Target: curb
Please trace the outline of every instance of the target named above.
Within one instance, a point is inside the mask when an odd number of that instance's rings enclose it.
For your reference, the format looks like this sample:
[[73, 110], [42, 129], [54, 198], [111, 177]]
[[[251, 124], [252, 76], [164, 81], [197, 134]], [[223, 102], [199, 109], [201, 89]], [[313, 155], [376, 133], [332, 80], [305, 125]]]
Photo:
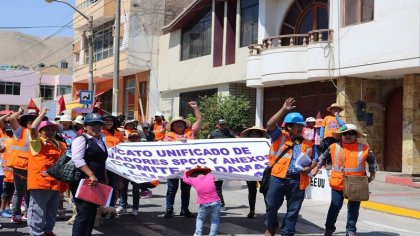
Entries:
[[394, 206], [386, 204], [369, 201], [363, 201], [360, 206], [364, 208], [382, 212], [388, 213], [390, 214], [403, 216], [418, 219], [420, 219], [420, 211], [411, 209]]
[[385, 176], [385, 183], [395, 184], [407, 186], [416, 188], [420, 188], [420, 182], [414, 182], [412, 177], [400, 176], [395, 176], [389, 175], [391, 176]]

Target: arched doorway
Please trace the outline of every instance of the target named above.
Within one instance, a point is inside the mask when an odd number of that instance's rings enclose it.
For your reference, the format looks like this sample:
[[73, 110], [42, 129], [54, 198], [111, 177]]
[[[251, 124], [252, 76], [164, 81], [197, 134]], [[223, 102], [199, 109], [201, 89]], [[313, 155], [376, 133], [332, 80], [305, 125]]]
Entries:
[[[280, 29], [280, 35], [297, 34], [306, 34], [310, 31], [320, 29], [328, 29], [329, 25], [328, 0], [295, 0], [289, 8]], [[327, 38], [327, 33], [326, 31], [324, 36], [323, 34], [323, 38]], [[282, 44], [288, 44], [288, 42], [282, 40]], [[298, 44], [302, 44], [299, 41]]]
[[388, 171], [402, 172], [402, 139], [403, 117], [403, 88], [398, 88], [391, 92], [386, 103], [385, 126], [384, 165], [384, 169]]

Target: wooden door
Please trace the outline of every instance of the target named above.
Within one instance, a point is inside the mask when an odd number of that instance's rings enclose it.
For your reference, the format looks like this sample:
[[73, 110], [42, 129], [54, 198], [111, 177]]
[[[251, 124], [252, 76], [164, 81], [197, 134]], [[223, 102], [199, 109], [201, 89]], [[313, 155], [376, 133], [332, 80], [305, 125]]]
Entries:
[[403, 88], [399, 88], [391, 92], [386, 105], [385, 118], [385, 131], [384, 160], [384, 169], [387, 171], [402, 172], [402, 139], [403, 117]]

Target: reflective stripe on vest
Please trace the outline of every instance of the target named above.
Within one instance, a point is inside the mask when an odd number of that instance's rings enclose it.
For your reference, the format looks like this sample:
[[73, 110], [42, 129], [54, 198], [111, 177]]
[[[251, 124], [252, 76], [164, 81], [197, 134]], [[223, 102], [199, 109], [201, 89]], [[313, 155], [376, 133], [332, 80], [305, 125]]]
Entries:
[[359, 143], [358, 146], [358, 160], [357, 167], [355, 168], [344, 168], [339, 166], [339, 158], [343, 151], [342, 147], [340, 145], [336, 144], [335, 157], [334, 156], [335, 161], [334, 168], [333, 170], [337, 172], [341, 172], [341, 171], [346, 173], [351, 172], [362, 172], [363, 170], [362, 166], [363, 158], [363, 144]]
[[[282, 136], [279, 147], [276, 153], [275, 151], [270, 149], [269, 154], [270, 155], [276, 156], [277, 157], [282, 153], [284, 149], [284, 145], [286, 138], [286, 136], [282, 134]], [[291, 155], [293, 154], [288, 153], [284, 154], [283, 158], [287, 158], [289, 159], [293, 156]]]
[[26, 137], [24, 145], [22, 146], [11, 145], [10, 148], [11, 151], [14, 150], [25, 152], [29, 152], [29, 135], [26, 131], [24, 134], [26, 134]]

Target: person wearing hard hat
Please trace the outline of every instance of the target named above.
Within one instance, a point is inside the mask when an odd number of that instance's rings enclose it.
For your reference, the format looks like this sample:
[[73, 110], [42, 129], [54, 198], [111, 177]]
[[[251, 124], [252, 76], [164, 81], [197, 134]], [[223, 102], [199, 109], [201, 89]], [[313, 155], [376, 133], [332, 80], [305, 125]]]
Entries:
[[[279, 225], [277, 218], [278, 211], [286, 197], [287, 203], [287, 213], [282, 223], [281, 230], [281, 235], [294, 235], [300, 209], [304, 199], [305, 193], [305, 189], [309, 183], [309, 177], [307, 174], [316, 166], [317, 162], [312, 159], [312, 149], [313, 143], [302, 138], [302, 131], [305, 121], [302, 115], [297, 112], [292, 112], [286, 115], [283, 121], [285, 126], [283, 129], [278, 126], [284, 114], [294, 108], [295, 98], [287, 98], [281, 109], [270, 118], [267, 123], [267, 130], [272, 142], [268, 156], [269, 164], [272, 168], [269, 186], [266, 198], [266, 217], [265, 221], [266, 227], [265, 236], [271, 236], [275, 234]], [[297, 157], [306, 155], [313, 160], [301, 169], [295, 166]]]

